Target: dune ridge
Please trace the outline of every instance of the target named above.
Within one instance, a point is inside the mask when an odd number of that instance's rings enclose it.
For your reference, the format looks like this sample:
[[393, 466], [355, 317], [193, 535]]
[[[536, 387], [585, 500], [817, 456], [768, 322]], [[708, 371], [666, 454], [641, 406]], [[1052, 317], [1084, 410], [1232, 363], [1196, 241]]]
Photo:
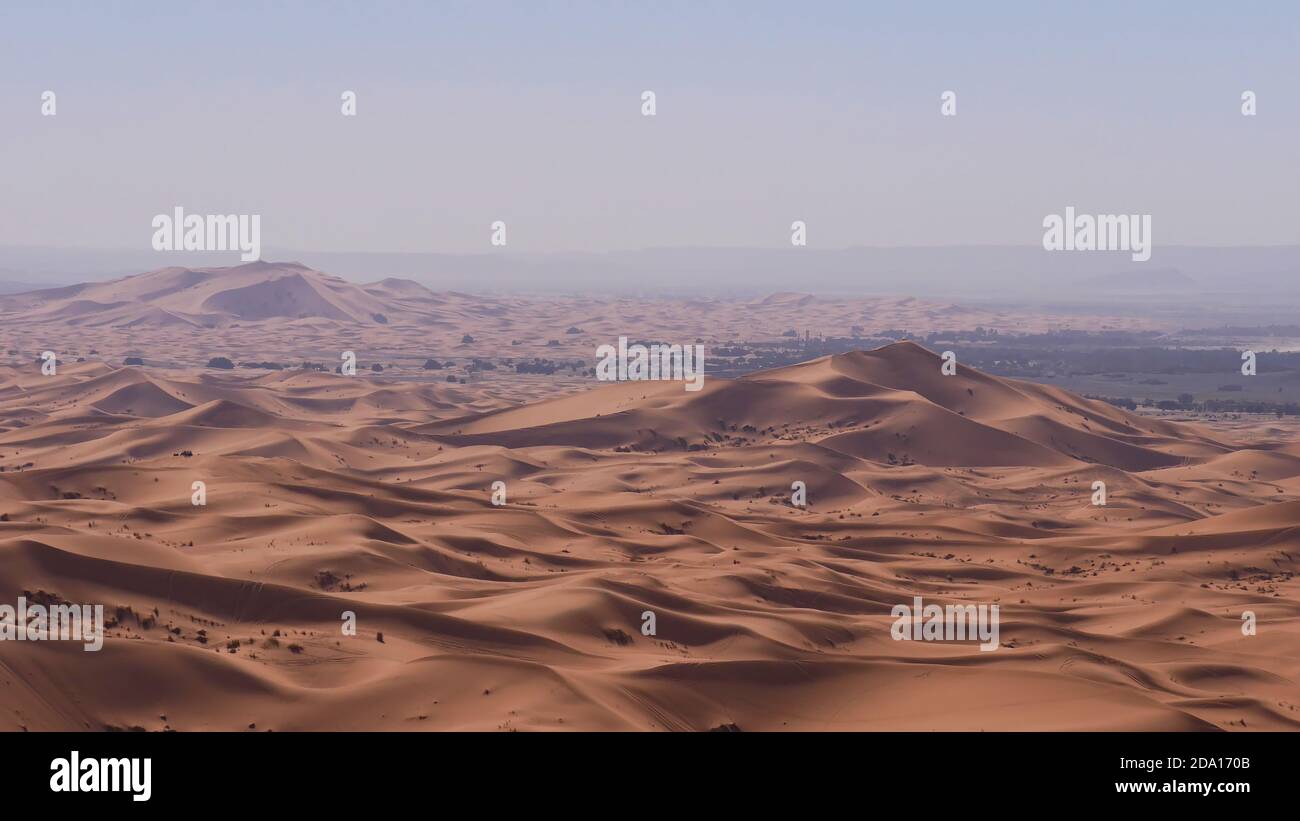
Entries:
[[[35, 367], [0, 366], [0, 589], [5, 602], [25, 593], [108, 605], [113, 624], [99, 654], [62, 642], [0, 642], [3, 729], [524, 729], [694, 730], [1295, 729], [1300, 722], [1300, 614], [1294, 577], [1300, 553], [1300, 456], [1289, 436], [1241, 443], [1230, 429], [1155, 420], [1045, 386], [988, 376], [965, 367], [942, 377], [937, 355], [908, 342], [729, 379], [710, 378], [698, 394], [673, 383], [615, 383], [538, 401], [495, 400], [465, 386], [313, 372], [202, 372], [70, 363], [48, 378]], [[1002, 647], [892, 640], [890, 608], [918, 596], [937, 603], [998, 603]], [[150, 300], [172, 299], [177, 316], [242, 311], [238, 287], [214, 302], [203, 272], [165, 271], [153, 278]], [[363, 287], [372, 298], [431, 299], [398, 282]], [[337, 291], [294, 273], [338, 311]], [[806, 483], [808, 508], [791, 506], [792, 482]], [[1242, 611], [1258, 614], [1259, 635], [1242, 636]], [[105, 303], [126, 295], [109, 290], [69, 295]], [[1108, 505], [1089, 503], [1096, 480], [1107, 483]], [[207, 506], [191, 505], [192, 482], [206, 483]], [[355, 613], [358, 636], [340, 633], [342, 612]], [[640, 632], [646, 611], [655, 613], [656, 636]], [[506, 504], [492, 504], [495, 481], [506, 483]]]

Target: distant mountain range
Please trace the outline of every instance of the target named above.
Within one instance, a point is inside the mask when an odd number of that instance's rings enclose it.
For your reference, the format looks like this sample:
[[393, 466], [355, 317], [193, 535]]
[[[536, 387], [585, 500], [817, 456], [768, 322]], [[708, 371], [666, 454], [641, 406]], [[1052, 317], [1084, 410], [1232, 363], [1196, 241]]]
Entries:
[[[269, 248], [267, 257], [299, 260], [358, 282], [393, 276], [412, 279], [438, 291], [450, 289], [478, 292], [553, 292], [762, 295], [785, 291], [858, 294], [902, 294], [939, 298], [1049, 298], [1055, 301], [1087, 301], [1148, 291], [1182, 299], [1225, 292], [1241, 300], [1275, 301], [1279, 297], [1300, 298], [1300, 245], [1257, 247], [1156, 246], [1151, 261], [1137, 264], [1124, 252], [1048, 252], [1038, 247], [980, 246], [819, 249], [815, 248], [665, 248], [599, 253], [532, 254], [509, 251], [477, 254], [308, 252]], [[5, 283], [66, 283], [106, 279], [168, 264], [189, 267], [231, 265], [237, 254], [32, 248], [0, 248], [0, 294], [22, 289]]]
[[431, 324], [442, 320], [440, 309], [457, 296], [433, 293], [414, 281], [391, 279], [361, 285], [293, 263], [256, 262], [228, 268], [165, 268], [104, 282], [79, 284], [0, 296], [0, 311], [16, 321], [62, 320], [73, 326], [150, 327], [182, 326], [219, 327], [233, 323], [275, 320], [333, 320], [387, 325], [390, 317]]

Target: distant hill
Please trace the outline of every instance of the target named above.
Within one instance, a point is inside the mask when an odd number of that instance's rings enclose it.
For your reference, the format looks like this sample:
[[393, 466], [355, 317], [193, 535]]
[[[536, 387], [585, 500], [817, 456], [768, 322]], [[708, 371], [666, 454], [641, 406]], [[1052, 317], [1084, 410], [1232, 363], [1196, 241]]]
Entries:
[[[1080, 288], [1079, 284], [1091, 279], [1122, 284], [1127, 278], [1154, 285], [1165, 272], [1176, 271], [1189, 279], [1177, 280], [1198, 294], [1233, 293], [1236, 299], [1257, 299], [1272, 306], [1278, 295], [1300, 299], [1300, 245], [1228, 247], [1157, 245], [1149, 262], [1133, 262], [1127, 252], [1049, 252], [1037, 245], [1009, 246], [987, 245], [918, 247], [651, 248], [599, 253], [521, 253], [351, 252], [268, 249], [268, 257], [294, 259], [360, 283], [381, 273], [427, 284], [438, 291], [603, 293], [708, 294], [753, 298], [783, 292], [854, 294], [898, 294], [939, 299], [1049, 297], [1054, 301], [1090, 301], [1099, 293], [1130, 294], [1122, 288]], [[158, 265], [158, 259], [189, 267], [221, 264], [230, 254], [23, 247], [0, 247], [0, 281], [53, 283], [101, 280]], [[1253, 288], [1238, 288], [1247, 279]]]
[[235, 322], [261, 322], [275, 320], [330, 320], [348, 323], [387, 324], [390, 318], [433, 318], [428, 313], [445, 301], [417, 283], [390, 278], [370, 285], [358, 285], [294, 262], [256, 262], [227, 268], [194, 268], [170, 267], [100, 283], [87, 283], [30, 291], [0, 298], [0, 312], [11, 313], [15, 319], [62, 320], [74, 325], [122, 327], [151, 327], [178, 326], [213, 327]]

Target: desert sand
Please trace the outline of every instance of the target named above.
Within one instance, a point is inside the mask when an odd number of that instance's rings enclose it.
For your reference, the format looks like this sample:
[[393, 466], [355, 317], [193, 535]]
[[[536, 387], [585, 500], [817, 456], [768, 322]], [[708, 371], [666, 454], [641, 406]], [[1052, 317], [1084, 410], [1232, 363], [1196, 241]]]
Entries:
[[[744, 304], [663, 307], [629, 300], [499, 299], [439, 293], [393, 279], [361, 287], [290, 265], [256, 264], [226, 271], [170, 269], [120, 281], [0, 299], [6, 361], [0, 375], [0, 603], [22, 596], [105, 605], [112, 623], [99, 653], [70, 642], [0, 642], [0, 730], [300, 730], [1274, 730], [1300, 726], [1300, 449], [1292, 422], [1198, 425], [1143, 416], [1037, 384], [993, 377], [963, 366], [944, 377], [939, 355], [907, 341], [729, 379], [709, 377], [697, 394], [674, 382], [599, 383], [575, 371], [548, 377], [488, 371], [463, 384], [417, 366], [428, 355], [593, 357], [593, 340], [643, 332], [674, 339], [850, 324], [921, 328], [970, 309], [905, 301], [778, 298]], [[973, 642], [894, 641], [890, 609], [917, 596], [929, 602], [999, 604], [1001, 647], [985, 653]], [[203, 368], [208, 357], [336, 364], [347, 349], [357, 351], [361, 372]], [[35, 357], [46, 348], [60, 353], [57, 375], [44, 376]], [[792, 482], [807, 485], [807, 508], [792, 505]], [[1242, 612], [1257, 614], [1258, 634], [1242, 635]], [[1106, 482], [1107, 505], [1092, 505], [1094, 481]], [[206, 505], [192, 505], [193, 482], [206, 483]], [[341, 632], [344, 611], [356, 614], [356, 636]], [[493, 504], [493, 483], [504, 482], [505, 504]], [[642, 634], [644, 613], [654, 613], [655, 635]]]

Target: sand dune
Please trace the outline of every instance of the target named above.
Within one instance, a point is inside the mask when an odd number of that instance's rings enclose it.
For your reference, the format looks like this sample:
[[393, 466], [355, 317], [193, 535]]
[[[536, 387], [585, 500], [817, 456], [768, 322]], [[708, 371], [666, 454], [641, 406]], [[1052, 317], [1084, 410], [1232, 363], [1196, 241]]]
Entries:
[[402, 314], [404, 301], [433, 301], [434, 295], [416, 283], [390, 280], [363, 287], [295, 263], [254, 262], [230, 268], [167, 268], [106, 282], [45, 290], [4, 297], [0, 308], [30, 320], [63, 319], [82, 324], [109, 324], [123, 328], [142, 323], [157, 325], [176, 323], [209, 327], [237, 320], [253, 322], [272, 319], [319, 318], [376, 324], [386, 323], [385, 310]]
[[[23, 328], [22, 339], [7, 343], [30, 357], [55, 347], [61, 356], [123, 363], [127, 357], [142, 357], [151, 368], [198, 369], [218, 355], [236, 362], [299, 364], [306, 359], [335, 368], [343, 351], [354, 351], [363, 369], [374, 363], [397, 364], [414, 377], [427, 359], [491, 357], [532, 358], [589, 365], [596, 347], [624, 336], [681, 343], [698, 341], [721, 347], [739, 340], [770, 340], [803, 334], [855, 337], [864, 327], [880, 331], [903, 328], [919, 333], [953, 327], [953, 322], [1044, 331], [1054, 327], [1159, 328], [1159, 323], [1134, 317], [1043, 314], [1025, 317], [1003, 309], [972, 308], [904, 297], [829, 298], [805, 294], [785, 294], [762, 298], [648, 299], [616, 296], [499, 296], [431, 290], [416, 282], [390, 277], [358, 285], [294, 262], [255, 262], [227, 268], [166, 268], [114, 280], [0, 296], [0, 326]], [[542, 395], [517, 381], [502, 386], [513, 400], [533, 400]]]
[[1045, 467], [1083, 461], [1137, 471], [1182, 464], [1190, 453], [1215, 456], [1231, 449], [1190, 424], [1178, 428], [1043, 386], [999, 379], [962, 367], [953, 377], [941, 376], [939, 356], [906, 341], [878, 351], [837, 355], [733, 380], [715, 380], [698, 393], [684, 392], [680, 384], [618, 384], [574, 397], [435, 423], [419, 428], [422, 432], [453, 435], [452, 441], [517, 447], [529, 444], [564, 444], [661, 450], [677, 447], [702, 449], [722, 440], [755, 444], [814, 438], [827, 448], [867, 460], [936, 466], [1016, 465]]
[[[62, 642], [0, 642], [5, 729], [751, 729], [1284, 729], [1300, 725], [1300, 614], [1294, 577], [1300, 554], [1300, 461], [1285, 437], [1240, 445], [1228, 430], [1164, 422], [1046, 388], [965, 369], [943, 377], [935, 353], [903, 342], [727, 380], [711, 378], [698, 394], [673, 383], [618, 383], [524, 404], [494, 403], [465, 386], [304, 371], [225, 373], [70, 363], [48, 378], [34, 365], [0, 367], [0, 590], [8, 602], [24, 594], [107, 604], [113, 626], [99, 654]], [[973, 642], [894, 641], [891, 608], [916, 596], [935, 602], [999, 604], [1002, 646], [984, 653]], [[202, 296], [204, 273], [164, 270], [148, 285], [183, 307], [241, 311], [238, 288]], [[327, 311], [372, 307], [298, 273]], [[367, 298], [437, 301], [399, 282], [364, 287]], [[1108, 505], [1091, 505], [1092, 481], [1108, 483]], [[792, 482], [806, 484], [807, 509], [791, 506]], [[1258, 636], [1241, 635], [1244, 610], [1257, 614]], [[192, 482], [206, 483], [206, 507], [191, 504]], [[358, 636], [341, 633], [343, 611], [355, 613]], [[492, 504], [493, 482], [505, 482], [506, 504]], [[645, 612], [655, 613], [656, 635], [641, 633]]]

